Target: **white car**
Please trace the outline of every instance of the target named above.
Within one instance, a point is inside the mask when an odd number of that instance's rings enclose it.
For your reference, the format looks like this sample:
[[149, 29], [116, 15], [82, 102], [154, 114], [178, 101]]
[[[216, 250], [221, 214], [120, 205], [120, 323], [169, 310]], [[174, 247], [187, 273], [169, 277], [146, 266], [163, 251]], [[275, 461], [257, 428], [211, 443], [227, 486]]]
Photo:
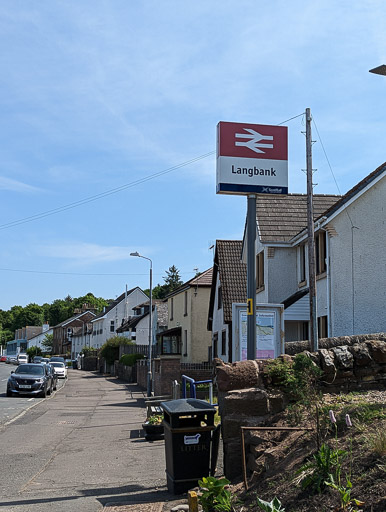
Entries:
[[29, 361], [28, 355], [26, 354], [18, 354], [17, 357], [17, 364], [28, 363]]
[[59, 378], [67, 378], [67, 368], [64, 363], [60, 362], [52, 362], [50, 363], [54, 368], [54, 370], [58, 377]]

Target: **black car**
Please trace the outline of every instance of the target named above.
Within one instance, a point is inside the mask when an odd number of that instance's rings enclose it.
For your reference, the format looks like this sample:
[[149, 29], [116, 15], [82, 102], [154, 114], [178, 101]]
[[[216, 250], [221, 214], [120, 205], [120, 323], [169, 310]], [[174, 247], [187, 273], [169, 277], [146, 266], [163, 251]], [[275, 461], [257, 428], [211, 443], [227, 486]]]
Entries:
[[44, 356], [34, 356], [33, 361], [33, 363], [40, 363], [42, 361], [43, 357]]
[[8, 397], [14, 394], [27, 394], [33, 396], [38, 396], [45, 397], [52, 392], [53, 386], [52, 380], [49, 374], [49, 370], [45, 364], [24, 363], [19, 365], [17, 369], [13, 372], [11, 374], [8, 380], [6, 393]]

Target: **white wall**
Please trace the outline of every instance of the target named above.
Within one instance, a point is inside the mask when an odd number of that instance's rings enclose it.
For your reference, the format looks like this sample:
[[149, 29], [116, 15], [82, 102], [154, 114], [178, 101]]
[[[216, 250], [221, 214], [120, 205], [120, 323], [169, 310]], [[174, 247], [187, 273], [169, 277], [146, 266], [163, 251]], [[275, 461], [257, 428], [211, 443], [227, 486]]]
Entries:
[[331, 259], [331, 314], [332, 336], [336, 336], [382, 332], [386, 331], [386, 189], [386, 177], [375, 184], [347, 208], [350, 218], [344, 210], [329, 223], [338, 234], [329, 238]]
[[35, 347], [35, 346], [41, 349], [42, 351], [46, 351], [46, 348], [42, 345], [42, 341], [45, 339], [46, 335], [53, 334], [53, 330], [52, 328], [47, 330], [28, 340], [27, 348]]
[[[91, 346], [95, 348], [99, 348], [110, 338], [116, 335], [115, 329], [121, 326], [123, 319], [127, 319], [126, 316], [134, 314], [133, 308], [149, 299], [145, 293], [137, 287], [134, 291], [127, 296], [127, 307], [125, 298], [103, 316], [97, 319], [92, 321], [93, 329], [93, 334], [91, 340]], [[110, 327], [113, 320], [114, 322], [114, 330], [112, 331]]]
[[[229, 332], [228, 325], [224, 323], [224, 315], [223, 308], [218, 309], [218, 287], [220, 286], [219, 273], [217, 273], [216, 290], [213, 310], [212, 331], [212, 353], [214, 356], [213, 343], [213, 334], [216, 333], [218, 334], [218, 357], [225, 362], [229, 362], [229, 352], [228, 354], [229, 346]], [[226, 353], [225, 355], [221, 353], [221, 338], [223, 329], [226, 331]]]

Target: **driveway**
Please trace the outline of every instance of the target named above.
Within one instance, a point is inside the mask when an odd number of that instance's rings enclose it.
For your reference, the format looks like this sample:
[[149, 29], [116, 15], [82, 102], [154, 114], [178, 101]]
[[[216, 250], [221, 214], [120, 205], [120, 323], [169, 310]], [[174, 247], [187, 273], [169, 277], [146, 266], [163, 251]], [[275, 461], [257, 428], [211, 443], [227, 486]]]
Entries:
[[50, 399], [43, 401], [7, 426], [1, 428], [0, 437], [2, 477], [0, 483], [0, 509], [19, 512], [71, 511], [94, 512], [102, 509], [106, 503], [154, 501], [163, 501], [170, 498], [166, 490], [164, 441], [147, 442], [141, 436], [141, 425], [145, 419], [144, 394], [134, 385], [130, 385], [89, 372], [70, 370], [67, 384]]

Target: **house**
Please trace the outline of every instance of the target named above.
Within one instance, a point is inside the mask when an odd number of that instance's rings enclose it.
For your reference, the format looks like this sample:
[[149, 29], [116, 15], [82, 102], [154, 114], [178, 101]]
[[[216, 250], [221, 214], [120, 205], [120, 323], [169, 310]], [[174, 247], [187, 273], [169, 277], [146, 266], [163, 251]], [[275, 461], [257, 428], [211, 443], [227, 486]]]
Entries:
[[[118, 335], [123, 334], [130, 338], [134, 342], [138, 345], [149, 345], [149, 300], [133, 308], [134, 315], [132, 316], [119, 327], [116, 331]], [[152, 329], [153, 333], [152, 340], [153, 345], [156, 341], [156, 335], [167, 329], [167, 304], [161, 300], [157, 299], [152, 299], [152, 309], [153, 313], [152, 318]]]
[[71, 340], [71, 359], [76, 359], [81, 352], [84, 347], [92, 348], [91, 341], [92, 343], [92, 337], [93, 327], [91, 321], [89, 321], [84, 323], [81, 327], [75, 327], [72, 329]]
[[166, 354], [181, 354], [181, 362], [198, 363], [208, 361], [210, 356], [211, 340], [211, 335], [207, 330], [207, 319], [212, 278], [212, 267], [201, 274], [193, 278], [185, 283], [168, 295], [165, 299], [168, 306], [168, 329], [160, 334], [159, 337], [161, 348], [161, 353]]
[[126, 322], [130, 317], [134, 315], [134, 307], [148, 300], [148, 296], [138, 286], [132, 289], [123, 293], [108, 306], [104, 308], [103, 312], [95, 316], [92, 320], [92, 337], [90, 345], [92, 347], [98, 349], [110, 338], [116, 335], [116, 330]]
[[14, 340], [7, 342], [7, 355], [16, 355], [21, 352], [25, 352], [27, 349], [29, 340], [35, 336], [41, 333], [43, 328], [42, 326], [26, 326], [16, 330]]
[[[386, 206], [386, 165], [385, 163], [342, 196], [313, 195], [317, 286], [317, 313], [319, 337], [353, 335], [386, 331]], [[302, 194], [290, 194], [283, 196], [257, 196], [256, 211], [257, 232], [256, 249], [256, 303], [283, 303], [285, 307], [285, 341], [308, 339], [310, 315], [309, 311], [307, 227], [307, 197]], [[244, 235], [243, 250], [243, 260], [246, 261], [246, 248]]]
[[247, 275], [246, 264], [241, 261], [242, 249], [242, 241], [234, 240], [217, 240], [215, 250], [213, 271], [209, 305], [208, 324], [208, 329], [211, 333], [212, 337], [212, 352], [210, 359], [218, 357], [227, 362], [233, 361], [232, 352], [232, 303], [246, 303], [247, 293]]
[[42, 345], [42, 343], [45, 339], [47, 335], [52, 335], [53, 333], [53, 328], [50, 328], [49, 324], [45, 323], [44, 325], [43, 323], [42, 329], [40, 333], [32, 337], [28, 340], [28, 343], [27, 348], [30, 348], [35, 347], [40, 348], [43, 352], [47, 352], [47, 348]]
[[87, 310], [76, 314], [53, 327], [53, 348], [52, 350], [53, 354], [68, 354], [72, 352], [72, 335], [80, 330], [86, 331], [88, 323], [96, 316], [94, 312]]

